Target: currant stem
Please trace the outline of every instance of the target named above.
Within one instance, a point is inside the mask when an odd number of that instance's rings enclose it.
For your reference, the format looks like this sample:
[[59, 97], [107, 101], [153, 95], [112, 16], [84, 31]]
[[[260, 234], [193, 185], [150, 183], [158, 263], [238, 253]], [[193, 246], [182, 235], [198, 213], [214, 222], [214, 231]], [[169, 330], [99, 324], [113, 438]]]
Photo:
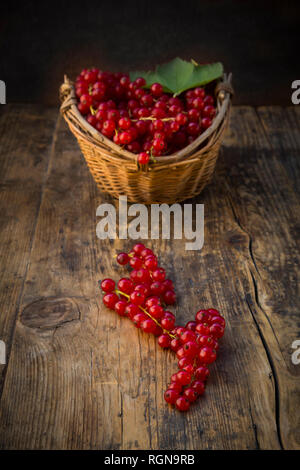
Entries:
[[[164, 329], [158, 321], [147, 312], [147, 310], [140, 306], [137, 306], [149, 317], [162, 329], [165, 334], [168, 334], [169, 337], [173, 339], [177, 337], [176, 336], [171, 334], [169, 331]], [[130, 296], [127, 294], [117, 289], [116, 288], [115, 292], [124, 296], [128, 299], [130, 299]]]

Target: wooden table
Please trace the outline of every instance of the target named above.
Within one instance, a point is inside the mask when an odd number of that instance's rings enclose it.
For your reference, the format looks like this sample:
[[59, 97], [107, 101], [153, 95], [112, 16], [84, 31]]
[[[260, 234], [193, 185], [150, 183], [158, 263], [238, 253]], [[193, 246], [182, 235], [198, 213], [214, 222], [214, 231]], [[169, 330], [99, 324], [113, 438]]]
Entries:
[[186, 414], [177, 412], [165, 404], [163, 394], [171, 374], [177, 370], [174, 354], [160, 350], [153, 338], [135, 329], [129, 320], [121, 319], [102, 305], [97, 280], [109, 276], [118, 279], [127, 269], [120, 270], [113, 257], [116, 251], [129, 249], [133, 242], [129, 240], [101, 241], [96, 237], [96, 207], [103, 202], [113, 202], [110, 197], [98, 192], [73, 137], [56, 110], [27, 105], [7, 105], [1, 107], [0, 122], [1, 164], [1, 230], [0, 339], [7, 344], [7, 365], [1, 366], [0, 447], [6, 449], [300, 449], [300, 365], [292, 363], [292, 343], [299, 338], [299, 191], [300, 107], [266, 108], [235, 107], [212, 183], [193, 203], [205, 203], [205, 242], [202, 251], [185, 251], [183, 240], [150, 240], [147, 244], [155, 249], [175, 284], [178, 295], [178, 304], [175, 309], [180, 324], [190, 320], [198, 309], [213, 306], [221, 310], [228, 321], [218, 360], [212, 368], [205, 396]]

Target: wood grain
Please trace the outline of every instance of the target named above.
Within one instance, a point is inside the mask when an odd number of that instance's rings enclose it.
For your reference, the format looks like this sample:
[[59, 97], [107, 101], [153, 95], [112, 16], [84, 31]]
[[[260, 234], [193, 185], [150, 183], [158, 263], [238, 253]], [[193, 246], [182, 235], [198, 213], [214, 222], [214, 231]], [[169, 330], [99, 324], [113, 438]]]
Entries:
[[[60, 118], [55, 133], [55, 142], [29, 254], [24, 255], [29, 269], [22, 273], [24, 285], [18, 302], [10, 295], [11, 306], [3, 308], [13, 325], [17, 314], [10, 357], [0, 403], [0, 447], [6, 449], [264, 449], [299, 448], [299, 367], [291, 363], [291, 343], [297, 336], [299, 303], [297, 292], [299, 223], [299, 198], [295, 187], [297, 166], [295, 157], [299, 149], [296, 129], [299, 123], [295, 110], [275, 110], [241, 107], [233, 109], [231, 122], [213, 182], [198, 198], [186, 203], [205, 203], [205, 244], [200, 252], [185, 251], [184, 240], [144, 240], [160, 257], [161, 263], [174, 281], [178, 295], [178, 304], [174, 310], [180, 323], [190, 320], [200, 307], [214, 306], [222, 311], [228, 323], [218, 359], [212, 370], [205, 396], [187, 414], [181, 414], [164, 404], [163, 394], [170, 377], [177, 367], [174, 355], [161, 350], [153, 338], [138, 331], [127, 319], [121, 319], [102, 305], [96, 280], [108, 276], [117, 279], [126, 273], [126, 269], [118, 267], [113, 257], [115, 251], [128, 250], [133, 245], [131, 240], [97, 240], [96, 235], [96, 206], [113, 200], [98, 192], [74, 140]], [[279, 123], [274, 116], [279, 117], [285, 139], [277, 138]], [[292, 120], [294, 128], [291, 132], [288, 124]]]
[[[33, 236], [41, 200], [42, 192], [53, 142], [57, 117], [56, 109], [42, 109], [38, 106], [8, 105], [1, 108], [0, 119], [0, 209], [1, 242], [0, 247], [1, 273], [0, 282], [0, 303], [1, 307], [0, 324], [0, 339], [6, 343], [6, 363], [9, 359], [10, 347], [17, 313], [30, 258]], [[4, 365], [0, 365], [0, 396], [6, 369]]]

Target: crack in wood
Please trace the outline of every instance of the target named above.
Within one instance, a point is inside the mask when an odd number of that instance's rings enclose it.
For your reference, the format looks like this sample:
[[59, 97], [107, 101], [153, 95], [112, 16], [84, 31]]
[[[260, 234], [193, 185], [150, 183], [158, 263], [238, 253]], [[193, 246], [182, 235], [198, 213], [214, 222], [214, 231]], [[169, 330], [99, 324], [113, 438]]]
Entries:
[[269, 348], [253, 311], [249, 302], [246, 295], [246, 301], [247, 305], [255, 324], [266, 353], [271, 370], [272, 370], [274, 387], [275, 397], [275, 415], [277, 434], [279, 443], [282, 450], [284, 450], [284, 448], [281, 436], [280, 425], [280, 402], [278, 380], [275, 367], [273, 362]]

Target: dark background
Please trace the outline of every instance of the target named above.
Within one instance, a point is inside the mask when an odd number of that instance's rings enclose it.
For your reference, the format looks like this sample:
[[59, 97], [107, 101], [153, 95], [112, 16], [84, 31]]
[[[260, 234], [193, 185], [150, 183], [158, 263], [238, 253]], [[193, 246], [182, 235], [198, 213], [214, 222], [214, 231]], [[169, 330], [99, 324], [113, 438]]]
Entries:
[[73, 79], [84, 67], [94, 66], [113, 71], [127, 71], [138, 68], [148, 69], [159, 63], [177, 56], [187, 59], [193, 58], [200, 62], [223, 61], [226, 71], [233, 71], [236, 103], [253, 105], [272, 104], [291, 105], [291, 81], [300, 79], [299, 60], [299, 35], [300, 1], [225, 1], [219, 0], [197, 1], [182, 0], [180, 4], [174, 1], [127, 1], [119, 2], [111, 0], [99, 1], [89, 0], [84, 2], [22, 2], [21, 6], [12, 1], [10, 5], [1, 5], [0, 32], [0, 49], [1, 63], [0, 78], [7, 83], [7, 102], [39, 102], [52, 105], [58, 105], [58, 89], [65, 73]]

